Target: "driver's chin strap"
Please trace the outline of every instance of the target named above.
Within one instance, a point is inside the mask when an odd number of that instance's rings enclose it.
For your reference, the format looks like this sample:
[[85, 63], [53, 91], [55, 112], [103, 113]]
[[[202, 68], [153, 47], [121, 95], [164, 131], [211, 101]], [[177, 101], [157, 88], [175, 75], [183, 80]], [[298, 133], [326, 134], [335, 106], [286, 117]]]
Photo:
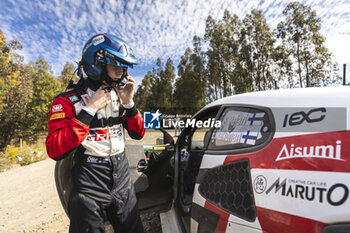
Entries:
[[105, 65], [104, 67], [103, 65], [100, 79], [101, 81], [104, 85], [112, 87], [114, 80], [108, 76], [106, 69]]
[[[119, 95], [118, 94], [117, 87], [119, 79], [116, 81], [114, 80], [107, 74], [106, 67], [103, 67], [101, 75], [101, 80], [103, 84], [107, 86], [106, 88], [110, 91], [113, 88], [117, 95], [117, 100], [119, 105], [122, 109], [119, 109], [120, 116], [123, 110], [123, 109]], [[124, 73], [123, 74], [124, 76]]]
[[117, 90], [117, 86], [120, 85], [121, 82], [126, 82], [127, 78], [127, 67], [123, 67], [123, 73], [120, 79], [116, 80], [113, 80], [107, 73], [106, 68], [104, 65], [102, 71], [101, 75], [101, 79], [102, 83], [109, 87], [109, 91], [111, 87], [112, 88], [118, 93]]
[[124, 80], [122, 79], [126, 79], [127, 75], [127, 67], [123, 67], [123, 73], [121, 78], [117, 80], [113, 80], [107, 73], [106, 68], [104, 65], [101, 75], [101, 79], [103, 83], [115, 89], [116, 89], [119, 84]]

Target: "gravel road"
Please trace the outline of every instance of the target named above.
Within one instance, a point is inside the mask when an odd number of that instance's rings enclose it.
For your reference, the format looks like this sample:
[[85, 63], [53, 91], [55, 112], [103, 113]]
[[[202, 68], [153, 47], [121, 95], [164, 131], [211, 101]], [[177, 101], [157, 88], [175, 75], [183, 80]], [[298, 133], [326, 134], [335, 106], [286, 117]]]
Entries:
[[[54, 171], [55, 161], [47, 158], [46, 160], [26, 166], [13, 169], [0, 174], [0, 232], [8, 233], [17, 232], [68, 232], [69, 221], [61, 205], [56, 189], [54, 178]], [[127, 145], [126, 149], [126, 153], [129, 160], [131, 174], [134, 182], [138, 176], [136, 169], [136, 164], [143, 154], [143, 148], [139, 145]], [[161, 232], [159, 220], [159, 214], [152, 214], [142, 216], [145, 228], [147, 232]]]

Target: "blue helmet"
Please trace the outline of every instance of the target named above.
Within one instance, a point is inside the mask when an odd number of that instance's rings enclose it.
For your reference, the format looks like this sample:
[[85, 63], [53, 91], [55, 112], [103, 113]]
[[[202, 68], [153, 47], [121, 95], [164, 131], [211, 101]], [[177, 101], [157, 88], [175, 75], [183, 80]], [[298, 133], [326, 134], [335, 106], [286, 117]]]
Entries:
[[88, 40], [83, 49], [82, 54], [82, 63], [84, 71], [88, 76], [90, 78], [94, 80], [99, 80], [105, 64], [112, 64], [118, 66], [128, 67], [133, 68], [133, 65], [137, 65], [137, 61], [135, 57], [131, 48], [121, 39], [115, 36], [110, 34], [105, 33], [103, 34], [97, 34]]

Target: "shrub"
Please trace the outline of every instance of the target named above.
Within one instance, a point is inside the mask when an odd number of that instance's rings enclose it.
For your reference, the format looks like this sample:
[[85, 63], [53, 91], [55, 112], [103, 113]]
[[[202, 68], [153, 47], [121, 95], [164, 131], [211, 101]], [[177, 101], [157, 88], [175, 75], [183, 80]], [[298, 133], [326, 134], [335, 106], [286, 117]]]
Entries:
[[7, 170], [16, 164], [20, 164], [22, 166], [30, 164], [44, 159], [47, 158], [44, 148], [40, 147], [36, 144], [37, 145], [33, 145], [29, 146], [24, 140], [22, 147], [22, 148], [11, 145], [7, 145], [6, 149], [2, 152], [0, 152], [0, 172]]

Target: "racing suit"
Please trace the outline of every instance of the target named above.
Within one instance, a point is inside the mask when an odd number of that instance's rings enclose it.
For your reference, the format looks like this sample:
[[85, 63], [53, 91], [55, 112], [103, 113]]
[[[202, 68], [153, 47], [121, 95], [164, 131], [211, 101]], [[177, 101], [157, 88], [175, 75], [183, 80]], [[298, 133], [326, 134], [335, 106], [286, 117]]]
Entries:
[[133, 183], [130, 177], [128, 162], [124, 152], [125, 146], [124, 127], [128, 132], [129, 136], [134, 139], [141, 139], [145, 132], [140, 114], [134, 106], [121, 106], [118, 102], [118, 97], [114, 89], [110, 90], [111, 102], [95, 113], [85, 107], [89, 99], [96, 89], [88, 80], [82, 84], [59, 95], [54, 99], [50, 111], [49, 130], [46, 142], [47, 153], [53, 160], [59, 160], [69, 156], [74, 156], [74, 165], [72, 171], [72, 189], [69, 201], [68, 210], [70, 218], [70, 232], [104, 232], [104, 222], [108, 219], [116, 232], [144, 232], [137, 207]]

